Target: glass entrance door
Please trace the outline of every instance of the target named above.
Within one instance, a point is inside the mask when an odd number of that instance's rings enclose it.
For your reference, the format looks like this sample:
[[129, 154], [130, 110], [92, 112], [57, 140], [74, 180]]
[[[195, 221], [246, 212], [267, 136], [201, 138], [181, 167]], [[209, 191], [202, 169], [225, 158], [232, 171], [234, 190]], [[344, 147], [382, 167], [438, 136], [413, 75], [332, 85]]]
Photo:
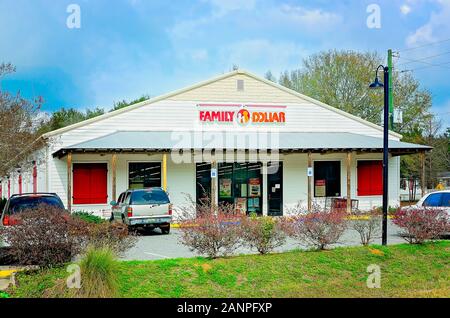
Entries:
[[268, 163], [267, 173], [268, 205], [268, 216], [283, 216], [283, 182], [282, 178], [283, 174], [283, 166], [282, 162], [277, 162], [273, 163]]
[[219, 185], [218, 192], [218, 196], [219, 204], [232, 204], [237, 212], [245, 213], [246, 214], [253, 213], [262, 214], [262, 182], [261, 163], [220, 163], [218, 166], [218, 181]]

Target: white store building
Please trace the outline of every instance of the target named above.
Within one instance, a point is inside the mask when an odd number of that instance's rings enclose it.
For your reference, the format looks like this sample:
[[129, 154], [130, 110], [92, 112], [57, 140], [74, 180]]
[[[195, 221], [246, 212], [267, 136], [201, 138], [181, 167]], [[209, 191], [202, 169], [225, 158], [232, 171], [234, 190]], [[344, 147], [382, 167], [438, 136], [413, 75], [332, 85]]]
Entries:
[[[326, 198], [341, 198], [349, 207], [352, 199], [362, 210], [382, 205], [382, 168], [383, 128], [330, 106], [242, 70], [238, 70], [201, 83], [45, 134], [46, 146], [30, 156], [27, 168], [18, 168], [2, 178], [0, 191], [3, 198], [16, 193], [37, 192], [55, 192], [60, 196], [66, 207], [72, 211], [90, 211], [107, 217], [111, 210], [109, 203], [129, 188], [160, 186], [167, 189], [176, 212], [177, 208], [186, 203], [186, 194], [198, 200], [209, 194], [216, 203], [231, 202], [240, 210], [268, 215], [280, 215], [300, 201], [306, 206], [315, 201], [327, 205], [331, 201]], [[398, 207], [400, 196], [400, 155], [426, 152], [430, 147], [401, 142], [401, 135], [390, 131], [389, 188], [389, 205]]]

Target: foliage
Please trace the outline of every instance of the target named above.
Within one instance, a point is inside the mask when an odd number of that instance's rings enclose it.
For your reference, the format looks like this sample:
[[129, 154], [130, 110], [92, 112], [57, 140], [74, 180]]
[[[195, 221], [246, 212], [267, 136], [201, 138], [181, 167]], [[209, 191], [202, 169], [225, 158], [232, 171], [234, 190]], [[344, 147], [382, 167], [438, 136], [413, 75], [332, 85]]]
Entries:
[[240, 242], [240, 226], [241, 216], [236, 214], [232, 205], [222, 205], [218, 206], [211, 204], [210, 199], [206, 199], [201, 203], [197, 204], [188, 196], [189, 204], [182, 208], [180, 224], [181, 236], [181, 243], [187, 246], [193, 251], [211, 258], [215, 258], [219, 256], [225, 256], [233, 252], [238, 246]]
[[149, 95], [142, 95], [142, 96], [136, 99], [129, 101], [124, 100], [117, 102], [115, 102], [112, 111], [113, 111], [126, 107], [142, 102], [151, 98], [150, 97]]
[[97, 216], [92, 213], [83, 211], [75, 211], [77, 212], [73, 212], [72, 215], [73, 217], [81, 219], [87, 222], [88, 223], [93, 223], [97, 224], [102, 223], [107, 221], [102, 218]]
[[136, 236], [132, 235], [132, 233], [129, 233], [128, 228], [125, 224], [117, 223], [101, 222], [103, 223], [92, 223], [87, 227], [88, 231], [88, 240], [87, 245], [99, 249], [103, 248], [107, 248], [112, 251], [119, 256], [135, 245], [136, 241]]
[[243, 217], [241, 223], [241, 229], [242, 233], [241, 236], [245, 243], [247, 245], [251, 248], [256, 248], [260, 254], [266, 254], [283, 245], [286, 241], [286, 235], [282, 226], [283, 219], [264, 216], [258, 217], [255, 213], [249, 217]]
[[[357, 247], [343, 247], [324, 252], [296, 251], [285, 253], [270, 254], [263, 257], [259, 255], [246, 255], [212, 260], [203, 258], [167, 259], [155, 261], [119, 261], [117, 273], [118, 283], [118, 297], [135, 298], [263, 298], [283, 297], [288, 298], [310, 297], [314, 298], [335, 297], [353, 298], [380, 297], [441, 297], [448, 298], [450, 291], [450, 281], [448, 277], [448, 262], [450, 255], [450, 241], [440, 241], [421, 245], [402, 244], [385, 246]], [[21, 272], [16, 275], [17, 287], [8, 291], [13, 298], [46, 297], [46, 290], [51, 289], [61, 279], [66, 279], [67, 273], [65, 268], [53, 268], [49, 270], [30, 273]], [[367, 288], [366, 282], [369, 274], [365, 271], [369, 264], [378, 264], [382, 271], [382, 288]]]
[[8, 293], [1, 291], [0, 292], [0, 299], [3, 298], [10, 298], [10, 295]]
[[20, 213], [20, 216], [15, 217], [16, 224], [12, 226], [1, 228], [1, 234], [10, 246], [9, 251], [13, 259], [18, 261], [22, 265], [37, 265], [41, 267], [49, 267], [63, 264], [72, 260], [83, 248], [85, 225], [83, 221], [72, 218], [67, 212], [55, 207], [46, 205], [42, 205], [32, 210], [27, 210]]
[[311, 246], [321, 250], [325, 249], [332, 244], [338, 243], [347, 228], [346, 213], [342, 212], [326, 211], [319, 206], [314, 204], [311, 211], [298, 210], [296, 214], [290, 217], [290, 222], [285, 224], [285, 229], [288, 235], [306, 246]]
[[[2, 141], [0, 148], [0, 175], [4, 176], [22, 160], [26, 159], [29, 154], [38, 149], [44, 144], [44, 140], [38, 139], [39, 134], [37, 130], [41, 121], [39, 114], [40, 109], [43, 102], [42, 98], [38, 97], [31, 101], [23, 98], [18, 91], [15, 95], [5, 91], [0, 88], [0, 134]], [[0, 63], [0, 81], [2, 77], [15, 72], [15, 67], [9, 63]]]
[[427, 207], [422, 208], [414, 207], [409, 208], [399, 208], [395, 214], [392, 222], [403, 230], [399, 233], [405, 238], [405, 240], [411, 244], [421, 244], [428, 240], [436, 239], [445, 234], [450, 232], [450, 222], [449, 217], [446, 211], [442, 209]]
[[375, 237], [379, 237], [381, 226], [382, 221], [382, 217], [381, 213], [377, 210], [373, 210], [368, 213], [360, 213], [354, 214], [359, 218], [351, 221], [351, 228], [357, 232], [360, 236], [361, 244], [365, 246], [369, 245]]
[[109, 298], [117, 296], [118, 287], [117, 280], [117, 263], [115, 259], [115, 252], [111, 249], [105, 246], [101, 247], [89, 247], [80, 262], [81, 274], [81, 288], [78, 296], [85, 298]]
[[99, 116], [106, 112], [102, 109], [98, 107], [92, 110], [89, 109], [84, 112], [73, 108], [62, 108], [52, 113], [49, 119], [44, 123], [43, 123], [39, 129], [39, 133], [42, 134], [55, 130], [89, 119]]

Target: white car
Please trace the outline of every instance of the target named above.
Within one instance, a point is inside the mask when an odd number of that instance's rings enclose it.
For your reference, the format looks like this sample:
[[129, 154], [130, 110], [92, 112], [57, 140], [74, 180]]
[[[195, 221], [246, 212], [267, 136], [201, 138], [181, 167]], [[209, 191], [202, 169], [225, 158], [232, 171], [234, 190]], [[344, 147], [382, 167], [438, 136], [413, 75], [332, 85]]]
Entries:
[[450, 190], [444, 190], [440, 191], [437, 191], [429, 193], [422, 197], [414, 207], [432, 207], [441, 208], [445, 210], [450, 216]]

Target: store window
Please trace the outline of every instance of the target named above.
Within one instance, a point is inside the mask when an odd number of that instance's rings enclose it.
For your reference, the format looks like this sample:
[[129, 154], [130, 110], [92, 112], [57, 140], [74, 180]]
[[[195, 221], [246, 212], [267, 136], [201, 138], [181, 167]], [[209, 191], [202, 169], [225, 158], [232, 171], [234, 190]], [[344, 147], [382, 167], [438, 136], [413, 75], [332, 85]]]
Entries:
[[77, 163], [73, 165], [73, 204], [106, 204], [108, 199], [107, 192], [107, 163]]
[[129, 163], [129, 189], [137, 189], [155, 187], [161, 187], [161, 162], [141, 162], [139, 163]]
[[249, 214], [251, 213], [262, 214], [262, 182], [261, 163], [220, 163], [218, 167], [218, 184], [219, 182], [218, 196], [219, 204], [229, 204], [234, 205], [236, 211]]
[[382, 170], [382, 161], [378, 160], [364, 160], [358, 161], [357, 168], [357, 177], [358, 191], [357, 189], [358, 196], [382, 195], [383, 191]]
[[203, 204], [207, 203], [211, 198], [211, 163], [197, 163], [196, 166], [196, 202], [199, 204]]
[[314, 197], [337, 197], [341, 196], [341, 165], [340, 161], [314, 161]]
[[268, 212], [268, 216], [282, 216], [283, 214], [283, 162], [269, 162], [267, 166], [267, 180]]

